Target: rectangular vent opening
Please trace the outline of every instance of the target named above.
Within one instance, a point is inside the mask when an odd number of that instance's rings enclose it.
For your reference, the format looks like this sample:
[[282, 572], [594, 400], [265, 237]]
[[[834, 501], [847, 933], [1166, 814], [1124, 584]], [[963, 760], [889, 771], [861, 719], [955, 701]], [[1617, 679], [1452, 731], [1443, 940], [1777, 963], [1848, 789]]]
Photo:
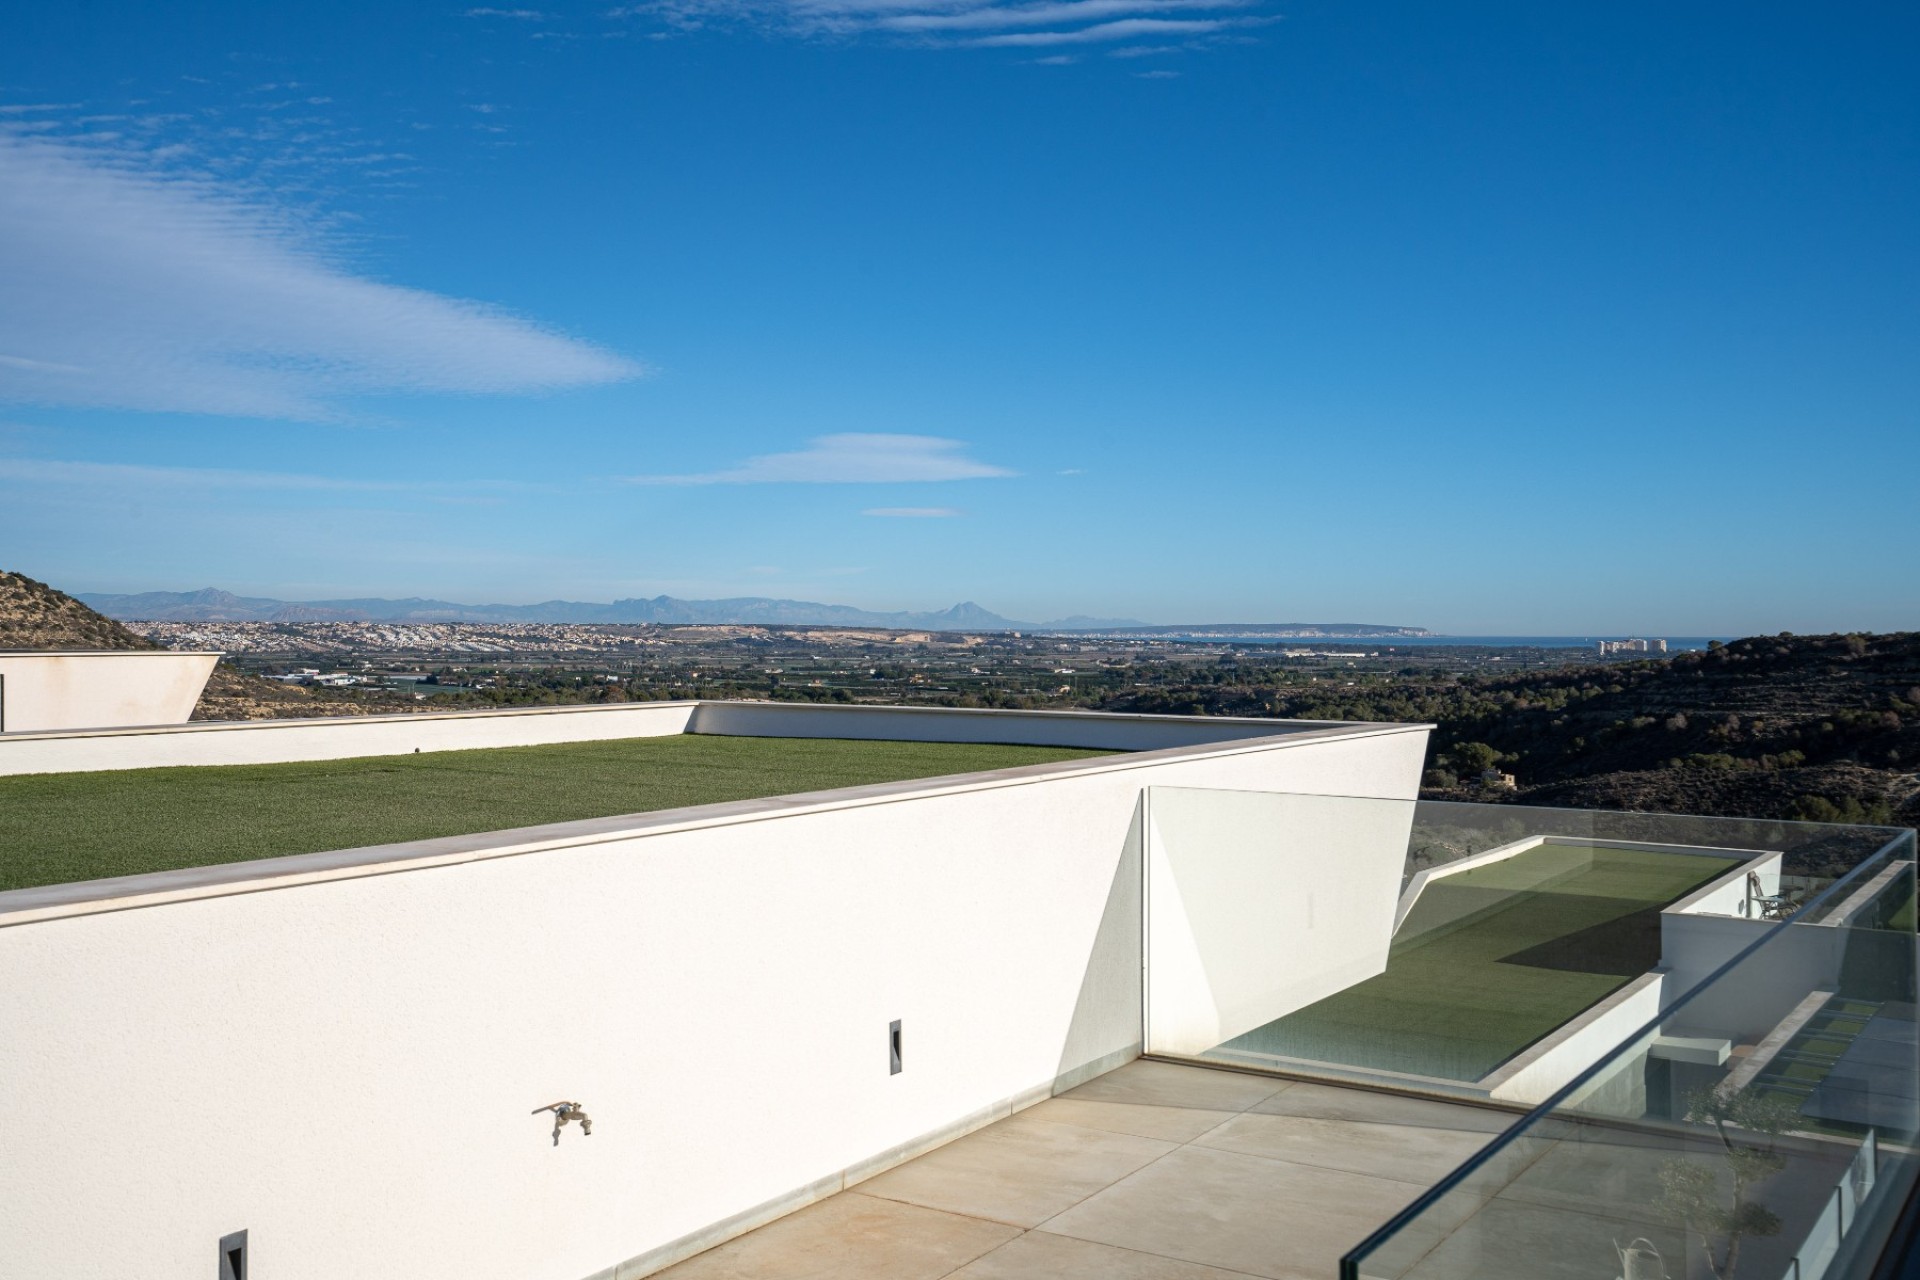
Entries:
[[222, 1237], [219, 1243], [219, 1255], [220, 1261], [219, 1280], [247, 1280], [247, 1234], [245, 1230]]
[[890, 1022], [889, 1037], [890, 1075], [898, 1074], [903, 1070], [902, 1053], [902, 1024], [900, 1020]]

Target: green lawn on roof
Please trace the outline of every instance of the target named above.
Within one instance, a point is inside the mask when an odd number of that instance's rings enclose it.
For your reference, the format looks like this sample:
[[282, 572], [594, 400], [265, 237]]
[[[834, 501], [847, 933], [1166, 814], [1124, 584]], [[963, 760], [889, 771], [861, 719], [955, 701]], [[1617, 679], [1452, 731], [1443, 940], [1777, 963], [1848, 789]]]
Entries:
[[1735, 859], [1549, 843], [1501, 861], [1429, 882], [1396, 936], [1384, 973], [1230, 1041], [1221, 1048], [1466, 1081], [1478, 1079], [1660, 961], [1659, 910], [1735, 866]]
[[0, 778], [0, 890], [422, 839], [1084, 758], [1105, 752], [1032, 746], [681, 735], [600, 742], [387, 756], [311, 763], [149, 769]]

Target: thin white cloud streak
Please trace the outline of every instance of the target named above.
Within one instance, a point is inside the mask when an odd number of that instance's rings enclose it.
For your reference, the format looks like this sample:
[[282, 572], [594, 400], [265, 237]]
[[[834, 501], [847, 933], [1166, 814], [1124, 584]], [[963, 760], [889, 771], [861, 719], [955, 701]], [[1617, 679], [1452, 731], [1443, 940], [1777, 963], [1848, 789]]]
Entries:
[[871, 517], [896, 518], [954, 518], [963, 515], [959, 509], [945, 507], [880, 507], [865, 509], [861, 514]]
[[25, 458], [0, 458], [0, 478], [41, 485], [81, 487], [92, 490], [122, 488], [150, 491], [158, 488], [236, 491], [415, 492], [432, 485], [415, 482], [368, 481], [295, 473], [176, 467]]
[[[1142, 37], [1177, 38], [1182, 45], [1161, 44], [1146, 53], [1186, 52], [1209, 45], [1226, 29], [1273, 22], [1273, 17], [1233, 16], [1234, 12], [1258, 5], [1261, 0], [1038, 0], [1028, 3], [996, 3], [984, 0], [652, 0], [607, 11], [607, 18], [651, 20], [678, 31], [697, 30], [714, 23], [739, 23], [766, 31], [808, 37], [872, 34], [913, 37], [926, 46], [966, 44], [978, 47], [1019, 47], [1126, 41]], [[1184, 20], [1153, 16], [1173, 13], [1208, 15]], [[956, 39], [967, 33], [984, 33], [978, 39]]]
[[1140, 38], [1179, 36], [1188, 37], [1208, 35], [1236, 26], [1250, 25], [1258, 19], [1174, 19], [1130, 18], [1067, 31], [1015, 32], [982, 37], [968, 42], [981, 47], [1019, 47], [1118, 41]]
[[991, 6], [954, 13], [896, 15], [879, 19], [877, 25], [888, 30], [930, 32], [1004, 29], [1011, 27], [1046, 26], [1111, 19], [1121, 16], [1175, 12], [1208, 11], [1237, 7], [1236, 0], [1069, 0], [1065, 2], [1012, 6]]
[[624, 380], [645, 371], [632, 361], [486, 305], [377, 281], [354, 273], [329, 257], [324, 245], [270, 206], [235, 195], [209, 179], [156, 172], [137, 156], [31, 137], [0, 128], [0, 403], [324, 420], [341, 416], [340, 399], [365, 393], [531, 393]]
[[937, 482], [1012, 476], [1015, 472], [967, 457], [965, 442], [930, 436], [869, 433], [843, 433], [814, 438], [804, 450], [751, 457], [737, 467], [709, 473], [631, 477], [631, 483], [661, 485], [796, 483], [832, 484]]

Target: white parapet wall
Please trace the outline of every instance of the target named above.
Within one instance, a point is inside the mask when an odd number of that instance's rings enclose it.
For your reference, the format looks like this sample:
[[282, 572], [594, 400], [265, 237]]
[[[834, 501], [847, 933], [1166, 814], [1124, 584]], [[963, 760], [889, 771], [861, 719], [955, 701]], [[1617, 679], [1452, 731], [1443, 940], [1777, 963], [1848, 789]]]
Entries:
[[703, 701], [692, 718], [688, 732], [740, 736], [872, 739], [1041, 745], [1122, 750], [1146, 750], [1242, 740], [1282, 732], [1337, 727], [1329, 722], [1230, 717], [1166, 716], [1071, 711], [1057, 712], [744, 701]]
[[684, 733], [698, 703], [682, 701], [249, 721], [201, 722], [151, 729], [24, 734], [0, 736], [0, 776], [200, 765], [266, 764], [673, 735]]
[[[1477, 1082], [1495, 1100], [1534, 1106], [1547, 1100], [1582, 1073], [1611, 1054], [1657, 1016], [1670, 995], [1666, 973], [1656, 970], [1639, 976]], [[1620, 1098], [1623, 1090], [1630, 1100], [1636, 1087], [1644, 1104], [1644, 1081], [1610, 1078], [1596, 1084], [1596, 1094], [1581, 1096], [1616, 1106], [1613, 1114], [1638, 1114], [1638, 1109]]]
[[179, 724], [143, 730], [46, 732], [0, 735], [0, 775], [178, 766], [280, 763], [692, 733], [754, 736], [1025, 744], [1141, 751], [1339, 728], [1326, 722], [1223, 717], [1116, 715], [1093, 712], [1036, 712], [819, 704], [688, 700], [673, 701]]
[[[1413, 798], [1424, 753], [1426, 726], [1355, 726], [527, 830], [0, 894], [0, 1273], [29, 1277], [74, 1274], [203, 1280], [221, 1236], [246, 1229], [257, 1274], [283, 1280], [400, 1276], [425, 1280], [630, 1280], [1137, 1054], [1141, 1044], [1141, 795], [1154, 785]], [[553, 1143], [541, 1104], [578, 1100], [594, 1123]], [[902, 1021], [905, 1070], [888, 1074], [888, 1025]]]
[[120, 651], [0, 651], [0, 734], [136, 726], [176, 725], [188, 721], [221, 654], [170, 650], [128, 650]]

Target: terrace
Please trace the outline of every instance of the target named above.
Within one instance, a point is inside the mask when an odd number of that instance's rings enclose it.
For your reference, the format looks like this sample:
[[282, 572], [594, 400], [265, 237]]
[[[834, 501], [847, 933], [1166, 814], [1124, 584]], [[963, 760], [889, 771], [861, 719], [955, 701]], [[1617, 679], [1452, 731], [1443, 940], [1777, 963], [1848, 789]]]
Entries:
[[[1375, 1277], [1704, 1276], [1710, 1272], [1820, 1280], [1884, 1255], [1916, 1177], [1920, 1050], [1914, 1036], [1913, 833], [1880, 829], [1416, 802], [1425, 727], [704, 703], [0, 737], [0, 849], [0, 1020], [22, 1052], [0, 1051], [0, 1248], [51, 1275], [75, 1235], [98, 1241], [102, 1268], [186, 1277], [241, 1228], [267, 1274], [771, 1280], [802, 1276]], [[595, 1126], [554, 1131], [527, 1110], [556, 1098], [579, 1101]]]

